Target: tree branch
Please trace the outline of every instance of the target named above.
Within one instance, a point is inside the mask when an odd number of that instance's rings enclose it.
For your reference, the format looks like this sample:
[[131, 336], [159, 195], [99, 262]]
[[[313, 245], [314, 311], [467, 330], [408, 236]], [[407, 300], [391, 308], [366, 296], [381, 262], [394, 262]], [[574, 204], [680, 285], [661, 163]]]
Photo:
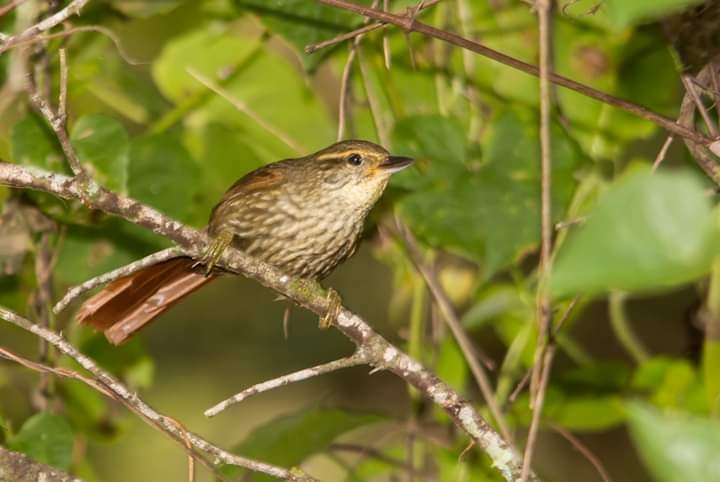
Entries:
[[64, 8], [33, 25], [18, 34], [4, 38], [0, 44], [0, 48], [4, 50], [35, 36], [47, 31], [64, 22], [73, 15], [79, 15], [81, 11], [90, 0], [73, 0]]
[[[171, 418], [156, 411], [114, 377], [99, 367], [96, 362], [81, 353], [61, 336], [26, 319], [6, 308], [0, 306], [0, 318], [36, 335], [55, 347], [61, 352], [74, 360], [94, 376], [95, 380], [118, 400], [140, 415], [147, 421], [180, 442], [184, 446], [187, 441], [195, 448], [213, 456], [219, 461], [269, 475], [281, 479], [296, 482], [312, 482], [314, 479], [302, 474], [279, 467], [236, 455], [217, 447], [198, 435], [185, 430], [182, 426]], [[73, 376], [71, 377], [84, 381], [81, 377]], [[100, 392], [108, 393], [96, 387]]]
[[51, 467], [36, 461], [24, 454], [8, 450], [0, 446], [0, 473], [2, 480], [13, 481], [33, 481], [56, 482], [81, 482], [80, 480], [56, 468]]
[[[451, 44], [476, 53], [534, 76], [539, 76], [539, 67], [529, 64], [488, 47], [480, 43], [447, 31], [436, 28], [416, 20], [414, 15], [398, 15], [370, 8], [344, 0], [317, 0], [320, 2], [338, 8], [354, 12], [381, 22], [395, 25], [407, 32], [415, 32], [444, 41]], [[714, 140], [709, 138], [693, 129], [677, 124], [671, 119], [640, 105], [598, 90], [563, 76], [550, 72], [547, 77], [551, 82], [626, 111], [632, 114], [654, 123], [672, 133], [708, 147], [713, 144]]]
[[[510, 482], [518, 482], [520, 474], [520, 458], [477, 412], [473, 405], [417, 362], [394, 346], [372, 329], [363, 319], [343, 307], [339, 312], [335, 326], [365, 353], [369, 364], [376, 368], [389, 370], [412, 385], [446, 412], [458, 427], [466, 431], [473, 441], [486, 452], [505, 479]], [[35, 168], [0, 162], [0, 184], [49, 192], [66, 199], [80, 200], [88, 208], [101, 210], [120, 217], [151, 230], [172, 240], [189, 255], [196, 256], [205, 249], [209, 240], [205, 233], [188, 227], [133, 199], [112, 192], [94, 183], [81, 183], [69, 177]], [[239, 250], [228, 247], [217, 264], [228, 270], [245, 275], [276, 291], [289, 299], [321, 316], [328, 312], [328, 298], [324, 290], [316, 283], [301, 279], [293, 279], [271, 266], [254, 259]], [[70, 346], [76, 355], [85, 358]], [[93, 186], [89, 193], [87, 186]], [[533, 475], [530, 480], [538, 480]]]

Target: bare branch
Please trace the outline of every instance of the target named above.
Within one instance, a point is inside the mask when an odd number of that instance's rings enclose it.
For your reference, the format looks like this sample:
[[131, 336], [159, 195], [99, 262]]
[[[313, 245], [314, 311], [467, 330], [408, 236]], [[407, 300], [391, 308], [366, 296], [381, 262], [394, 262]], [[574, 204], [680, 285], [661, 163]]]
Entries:
[[[352, 31], [342, 34], [330, 39], [320, 42], [306, 45], [304, 49], [306, 53], [311, 54], [324, 48], [332, 46], [347, 40], [351, 40], [358, 36], [362, 35], [386, 26], [386, 23], [378, 22], [365, 25]], [[443, 0], [428, 0], [423, 4], [419, 10], [423, 10], [432, 6]]]
[[257, 384], [250, 387], [217, 404], [204, 412], [205, 416], [212, 417], [217, 415], [231, 406], [243, 401], [251, 396], [293, 383], [301, 381], [345, 368], [353, 367], [366, 363], [366, 358], [361, 349], [351, 356], [336, 360], [310, 368], [305, 369]]
[[[31, 322], [10, 310], [4, 307], [0, 307], [0, 318], [36, 335], [55, 347], [61, 352], [74, 360], [94, 376], [95, 380], [117, 399], [137, 413], [150, 423], [182, 443], [188, 439], [193, 447], [213, 456], [224, 463], [241, 467], [266, 474], [280, 479], [298, 482], [308, 482], [314, 479], [283, 468], [239, 456], [226, 451], [212, 444], [196, 434], [186, 431], [176, 422], [156, 411], [142, 400], [137, 394], [132, 392], [114, 377], [99, 367], [96, 362], [81, 353], [60, 335]], [[85, 381], [83, 378], [73, 377], [80, 380]]]
[[[512, 443], [512, 435], [505, 419], [496, 401], [491, 383], [486, 372], [477, 359], [482, 355], [469, 338], [453, 308], [450, 300], [438, 280], [436, 274], [423, 260], [421, 252], [413, 235], [396, 217], [396, 226], [412, 262], [425, 281], [443, 317], [460, 347], [474, 377], [493, 417], [497, 423], [503, 436], [508, 443]], [[494, 364], [487, 356], [483, 356], [484, 359]]]
[[569, 431], [559, 426], [552, 426], [553, 430], [559, 434], [564, 438], [579, 452], [591, 463], [598, 473], [603, 482], [613, 482], [607, 470], [597, 456], [574, 435]]
[[[365, 352], [369, 365], [392, 372], [412, 385], [446, 412], [458, 427], [465, 431], [476, 444], [488, 454], [495, 466], [508, 482], [518, 482], [520, 473], [520, 458], [494, 430], [480, 416], [471, 404], [420, 364], [399, 350], [371, 328], [366, 321], [344, 308], [340, 308], [335, 325], [339, 330]], [[206, 233], [188, 227], [131, 198], [114, 193], [96, 184], [91, 196], [84, 196], [85, 192], [75, 179], [36, 168], [0, 162], [0, 184], [49, 192], [66, 199], [82, 200], [86, 207], [100, 210], [115, 215], [160, 234], [173, 241], [191, 257], [203, 252], [209, 243]], [[255, 259], [234, 248], [227, 248], [217, 265], [230, 271], [245, 275], [274, 290], [320, 316], [325, 316], [329, 309], [328, 298], [325, 292], [318, 284], [302, 279], [293, 279], [273, 267]], [[192, 445], [203, 450], [196, 438]]]
[[106, 273], [99, 275], [69, 289], [60, 301], [57, 302], [53, 308], [53, 312], [57, 314], [64, 310], [72, 301], [81, 295], [94, 288], [108, 283], [122, 277], [136, 272], [144, 268], [183, 255], [183, 251], [174, 246], [151, 254], [141, 259]]
[[550, 345], [552, 318], [552, 307], [549, 289], [551, 270], [553, 238], [552, 211], [552, 165], [551, 120], [552, 102], [549, 76], [551, 72], [552, 58], [552, 4], [550, 0], [536, 0], [535, 5], [538, 12], [539, 36], [539, 64], [540, 129], [541, 173], [541, 233], [540, 256], [538, 270], [537, 307], [536, 313], [538, 332], [534, 366], [530, 380], [531, 404], [533, 414], [524, 454], [521, 481], [525, 482], [530, 471], [535, 440], [543, 407], [544, 397], [555, 347]]
[[25, 30], [21, 33], [5, 38], [0, 46], [3, 49], [14, 46], [19, 43], [49, 30], [62, 23], [74, 15], [79, 15], [81, 11], [90, 0], [72, 0], [66, 7], [51, 15], [43, 19]]
[[2, 469], [3, 480], [14, 481], [77, 482], [82, 481], [56, 468], [45, 465], [32, 459], [28, 456], [24, 454], [8, 450], [0, 445], [0, 466]]
[[[441, 30], [416, 20], [413, 15], [398, 15], [373, 9], [344, 0], [317, 0], [322, 3], [346, 10], [351, 11], [378, 21], [398, 26], [407, 32], [415, 32], [444, 41], [451, 44], [474, 52], [529, 74], [539, 76], [539, 68], [490, 48], [480, 43], [447, 31]], [[586, 85], [554, 73], [549, 73], [548, 78], [551, 82], [626, 111], [656, 124], [670, 132], [698, 143], [704, 146], [708, 146], [714, 141], [693, 129], [677, 124], [671, 119], [640, 105], [595, 89]]]

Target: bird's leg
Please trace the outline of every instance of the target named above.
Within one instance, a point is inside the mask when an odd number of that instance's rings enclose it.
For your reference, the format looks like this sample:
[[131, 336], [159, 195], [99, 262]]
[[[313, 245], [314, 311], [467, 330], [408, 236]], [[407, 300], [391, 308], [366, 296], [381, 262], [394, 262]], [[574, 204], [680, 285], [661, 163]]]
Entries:
[[200, 259], [192, 266], [194, 267], [204, 263], [205, 267], [205, 275], [208, 276], [211, 272], [215, 264], [219, 259], [224, 251], [230, 244], [233, 238], [233, 233], [230, 231], [221, 231], [212, 241], [207, 248]]
[[327, 289], [327, 296], [328, 308], [326, 314], [320, 319], [319, 324], [320, 329], [327, 329], [331, 327], [336, 320], [340, 313], [342, 305], [342, 300], [338, 292], [332, 288]]

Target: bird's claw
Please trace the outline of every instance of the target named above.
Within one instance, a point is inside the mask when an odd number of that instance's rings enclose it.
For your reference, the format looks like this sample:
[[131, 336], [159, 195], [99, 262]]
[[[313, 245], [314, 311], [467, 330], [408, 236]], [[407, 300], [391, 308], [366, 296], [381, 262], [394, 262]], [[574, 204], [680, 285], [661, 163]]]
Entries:
[[331, 327], [337, 319], [340, 313], [342, 305], [342, 300], [338, 292], [332, 288], [327, 289], [327, 295], [328, 309], [324, 316], [319, 320], [319, 329], [327, 329]]
[[233, 234], [228, 231], [223, 231], [215, 238], [214, 238], [201, 257], [193, 266], [194, 267], [201, 265], [205, 265], [204, 273], [206, 277], [211, 273], [215, 265], [222, 255], [225, 249], [231, 242], [233, 238]]

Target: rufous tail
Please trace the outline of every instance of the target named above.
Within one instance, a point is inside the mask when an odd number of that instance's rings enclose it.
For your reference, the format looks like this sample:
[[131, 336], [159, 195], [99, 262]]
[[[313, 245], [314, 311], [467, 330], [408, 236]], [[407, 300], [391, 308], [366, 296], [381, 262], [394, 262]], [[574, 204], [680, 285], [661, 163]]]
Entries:
[[190, 258], [180, 257], [147, 267], [139, 271], [111, 282], [107, 287], [83, 303], [77, 315], [78, 320], [82, 323], [91, 325], [104, 333], [107, 339], [115, 345], [121, 344], [155, 318], [186, 296], [218, 276], [216, 275], [206, 276], [192, 267], [195, 261]]

